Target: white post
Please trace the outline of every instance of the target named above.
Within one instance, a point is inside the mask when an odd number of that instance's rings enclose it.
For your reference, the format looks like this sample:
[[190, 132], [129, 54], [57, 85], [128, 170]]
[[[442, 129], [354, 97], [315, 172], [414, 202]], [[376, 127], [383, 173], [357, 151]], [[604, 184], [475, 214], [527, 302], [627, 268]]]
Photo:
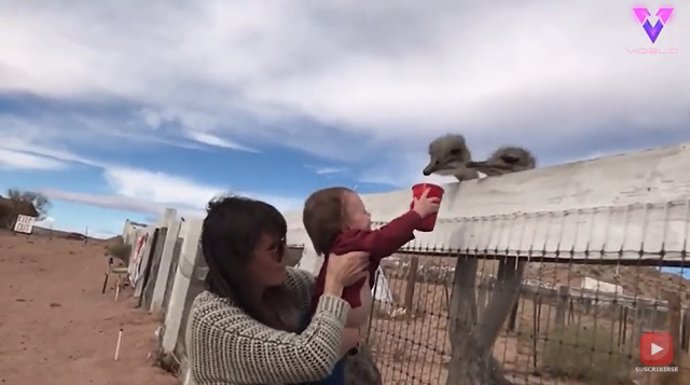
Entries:
[[195, 218], [187, 220], [189, 225], [182, 244], [180, 258], [174, 280], [170, 295], [170, 302], [165, 316], [164, 329], [164, 333], [162, 341], [162, 347], [163, 353], [169, 353], [174, 351], [177, 341], [181, 325], [181, 320], [193, 270], [199, 248], [199, 244], [202, 226], [202, 220]]
[[149, 312], [159, 311], [161, 310], [166, 288], [173, 256], [174, 247], [179, 235], [181, 221], [177, 216], [176, 210], [172, 209], [166, 209], [166, 223], [163, 225], [167, 227], [166, 237], [164, 243], [155, 283], [153, 291], [151, 304]]
[[122, 339], [123, 329], [119, 329], [118, 334], [115, 351], [114, 356], [114, 360], [118, 360], [120, 352], [120, 350]]
[[127, 234], [129, 226], [129, 219], [126, 219], [123, 227], [122, 236], [124, 241], [127, 242]]
[[119, 296], [120, 286], [121, 285], [120, 281], [120, 277], [119, 274], [116, 280], [116, 284], [115, 295], [114, 301], [117, 302]]

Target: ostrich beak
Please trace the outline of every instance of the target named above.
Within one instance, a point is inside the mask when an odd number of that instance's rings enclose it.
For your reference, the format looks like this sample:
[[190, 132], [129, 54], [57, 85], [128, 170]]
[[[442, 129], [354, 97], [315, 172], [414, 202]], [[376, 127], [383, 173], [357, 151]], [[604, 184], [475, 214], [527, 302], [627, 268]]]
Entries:
[[433, 158], [425, 168], [424, 167], [423, 174], [424, 176], [428, 176], [432, 174], [434, 172], [438, 170], [439, 165], [439, 161], [434, 159]]

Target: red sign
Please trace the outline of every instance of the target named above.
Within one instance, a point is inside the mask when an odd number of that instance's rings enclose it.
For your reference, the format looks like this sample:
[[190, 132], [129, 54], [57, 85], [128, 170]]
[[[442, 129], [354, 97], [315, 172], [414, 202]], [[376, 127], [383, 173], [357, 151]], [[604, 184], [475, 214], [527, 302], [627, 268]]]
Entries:
[[640, 341], [640, 351], [639, 353], [642, 364], [648, 366], [668, 366], [672, 364], [673, 360], [673, 342], [670, 333], [666, 332], [643, 332]]

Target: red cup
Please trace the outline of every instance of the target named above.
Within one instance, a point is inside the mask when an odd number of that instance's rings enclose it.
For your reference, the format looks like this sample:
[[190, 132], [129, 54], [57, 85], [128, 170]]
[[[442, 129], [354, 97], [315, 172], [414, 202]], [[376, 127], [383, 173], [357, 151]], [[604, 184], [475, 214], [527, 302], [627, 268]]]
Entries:
[[[438, 185], [427, 183], [420, 183], [412, 186], [412, 191], [414, 199], [418, 199], [423, 194], [426, 189], [431, 189], [426, 197], [438, 197], [440, 202], [442, 198], [444, 193], [444, 189]], [[422, 222], [417, 230], [424, 232], [430, 232], [434, 229], [437, 218], [437, 213], [433, 213], [424, 218], [423, 218]], [[414, 200], [413, 200], [410, 205], [411, 210], [414, 205]]]

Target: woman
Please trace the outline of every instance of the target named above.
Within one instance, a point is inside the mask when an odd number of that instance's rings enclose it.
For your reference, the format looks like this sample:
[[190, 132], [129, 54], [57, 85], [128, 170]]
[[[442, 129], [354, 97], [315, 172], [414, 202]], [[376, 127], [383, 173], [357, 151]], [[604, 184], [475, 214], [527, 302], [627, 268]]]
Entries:
[[288, 384], [321, 380], [329, 375], [338, 360], [357, 344], [359, 336], [343, 332], [349, 306], [340, 296], [344, 287], [366, 276], [369, 255], [359, 252], [330, 256], [325, 291], [319, 301], [317, 311], [304, 331], [299, 334], [301, 319], [306, 313], [315, 279], [311, 274], [284, 266], [281, 262], [285, 251], [286, 221], [279, 211], [267, 203], [240, 197], [227, 197], [209, 203], [208, 212], [203, 224], [201, 242], [203, 254], [209, 268], [206, 283], [207, 290], [198, 295], [192, 305], [190, 316], [191, 330], [189, 350], [192, 376], [197, 385], [268, 384]]

